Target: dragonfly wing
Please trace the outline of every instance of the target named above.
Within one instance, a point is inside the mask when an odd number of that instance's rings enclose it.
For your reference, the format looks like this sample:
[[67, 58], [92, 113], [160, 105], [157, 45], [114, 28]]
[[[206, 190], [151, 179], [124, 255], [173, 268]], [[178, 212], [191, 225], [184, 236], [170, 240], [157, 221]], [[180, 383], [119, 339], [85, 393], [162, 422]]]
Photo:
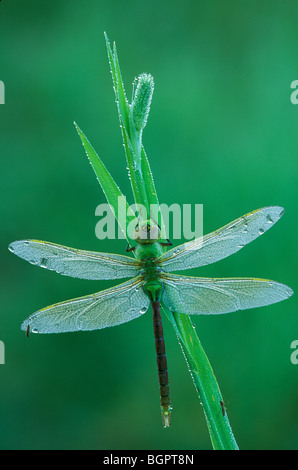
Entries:
[[279, 219], [283, 215], [284, 209], [278, 206], [271, 206], [257, 210], [245, 215], [214, 232], [181, 245], [168, 251], [159, 258], [160, 263], [166, 272], [188, 269], [202, 266], [216, 262], [233, 254], [258, 237], [274, 225]]
[[55, 304], [41, 310], [33, 314], [21, 324], [21, 329], [27, 331], [29, 325], [29, 331], [37, 333], [59, 333], [75, 331], [82, 331], [100, 329], [121, 324], [137, 318], [146, 312], [149, 306], [150, 301], [142, 289], [143, 279], [139, 278], [135, 278], [115, 287], [90, 295]]
[[139, 266], [138, 261], [126, 256], [107, 253], [102, 253], [80, 250], [59, 245], [48, 242], [35, 240], [24, 240], [11, 243], [9, 248], [13, 253], [31, 263], [57, 272], [64, 275], [84, 279], [95, 280], [118, 279], [137, 276], [139, 272]]
[[261, 279], [247, 278], [229, 278], [215, 279], [168, 275], [164, 274], [161, 279], [164, 284], [164, 289], [162, 299], [163, 304], [172, 311], [188, 314], [221, 314], [226, 313], [269, 305], [286, 299], [292, 295], [293, 291], [286, 285], [273, 281]]

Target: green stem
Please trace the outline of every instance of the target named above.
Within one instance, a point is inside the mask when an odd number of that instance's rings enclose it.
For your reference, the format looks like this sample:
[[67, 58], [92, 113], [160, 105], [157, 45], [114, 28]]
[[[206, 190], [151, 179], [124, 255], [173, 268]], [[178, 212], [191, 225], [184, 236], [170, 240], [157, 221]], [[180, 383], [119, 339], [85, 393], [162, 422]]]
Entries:
[[109, 39], [105, 33], [105, 35], [108, 57], [112, 76], [115, 95], [118, 111], [129, 173], [132, 189], [136, 205], [141, 204], [146, 208], [148, 218], [152, 216], [160, 224], [163, 236], [165, 233], [165, 228], [163, 219], [159, 208], [159, 204], [149, 163], [142, 143], [141, 134], [137, 132], [131, 118], [131, 109], [126, 97], [124, 85], [122, 79], [120, 67], [115, 42], [112, 49]]
[[[213, 448], [217, 450], [234, 450], [238, 449], [224, 406], [224, 402], [217, 382], [211, 366], [188, 315], [181, 315], [172, 312], [162, 306], [175, 330], [203, 407]], [[142, 132], [138, 133], [132, 121], [131, 108], [126, 98], [115, 43], [112, 51], [109, 40], [106, 35], [106, 42], [118, 110], [128, 165], [135, 202], [145, 206], [148, 214], [149, 204], [159, 204], [148, 160], [140, 137]], [[136, 115], [142, 118], [136, 120], [137, 128], [142, 127], [147, 118], [149, 108]], [[109, 186], [114, 194], [113, 198], [119, 194], [119, 190], [115, 184], [111, 184], [110, 177], [107, 175], [105, 184]], [[83, 139], [84, 146], [89, 144]], [[163, 229], [163, 221], [160, 225]], [[160, 210], [159, 215], [162, 221]], [[147, 95], [145, 94], [144, 103]], [[141, 126], [138, 125], [141, 120]]]
[[174, 328], [185, 357], [197, 391], [203, 407], [213, 448], [216, 450], [239, 450], [232, 431], [224, 405], [224, 401], [212, 368], [188, 315], [173, 313], [164, 307], [163, 308]]

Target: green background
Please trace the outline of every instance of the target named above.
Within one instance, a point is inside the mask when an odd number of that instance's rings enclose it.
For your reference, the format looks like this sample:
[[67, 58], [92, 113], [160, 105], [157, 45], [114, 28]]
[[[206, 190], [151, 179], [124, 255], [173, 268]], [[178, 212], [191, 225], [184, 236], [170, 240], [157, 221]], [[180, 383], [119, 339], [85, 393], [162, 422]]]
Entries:
[[[124, 240], [98, 240], [95, 236], [95, 208], [105, 200], [73, 125], [74, 119], [90, 140], [124, 193], [132, 201], [103, 33], [116, 41], [126, 89], [130, 97], [132, 79], [141, 72], [151, 73], [156, 81], [150, 117], [143, 138], [161, 203], [204, 204], [204, 234], [212, 231], [254, 209], [275, 204], [285, 207], [286, 213], [274, 228], [237, 254], [218, 263], [188, 273], [193, 275], [213, 277], [253, 276], [278, 280], [297, 290], [297, 139], [298, 107], [290, 102], [291, 82], [297, 79], [298, 6], [296, 1], [189, 1], [77, 1], [55, 0], [51, 2], [3, 0], [0, 5], [0, 78], [5, 84], [6, 103], [0, 107], [1, 203], [1, 297], [0, 338], [5, 344], [5, 365], [0, 365], [0, 449], [210, 449], [211, 445], [202, 409], [173, 330], [165, 317], [164, 323], [173, 409], [172, 427], [162, 429], [151, 312], [132, 322], [113, 328], [93, 332], [25, 337], [19, 325], [31, 313], [49, 304], [94, 292], [116, 284], [109, 281], [98, 282], [72, 279], [35, 267], [12, 255], [7, 249], [9, 242], [27, 237], [46, 240], [78, 248], [126, 254]], [[269, 307], [220, 316], [192, 318], [220, 385], [236, 440], [241, 449], [298, 449], [297, 365], [291, 363], [291, 342], [298, 339], [296, 296], [289, 300]]]

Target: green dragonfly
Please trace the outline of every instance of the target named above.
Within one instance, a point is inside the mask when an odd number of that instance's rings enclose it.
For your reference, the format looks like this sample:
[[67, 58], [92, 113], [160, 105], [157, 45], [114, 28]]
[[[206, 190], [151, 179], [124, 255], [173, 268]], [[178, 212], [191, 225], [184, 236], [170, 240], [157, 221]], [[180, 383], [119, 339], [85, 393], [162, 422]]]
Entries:
[[10, 244], [9, 248], [13, 253], [31, 263], [71, 277], [94, 280], [133, 278], [114, 287], [89, 295], [55, 304], [40, 310], [32, 315], [21, 324], [22, 330], [35, 333], [58, 333], [99, 329], [124, 323], [145, 314], [151, 303], [152, 309], [160, 392], [160, 400], [163, 423], [165, 427], [170, 426], [171, 410], [167, 365], [160, 309], [161, 305], [174, 312], [197, 315], [202, 314], [221, 314], [269, 305], [286, 299], [294, 293], [288, 286], [271, 280], [251, 278], [204, 278], [176, 275], [168, 272], [190, 269], [214, 263], [233, 254], [265, 232], [282, 216], [284, 209], [278, 206], [270, 206], [249, 213], [230, 223], [222, 228], [202, 237], [193, 240], [164, 252], [163, 245], [170, 245], [171, 241], [161, 242], [161, 230], [153, 219], [137, 222], [133, 235], [136, 245], [126, 249], [134, 252], [135, 258], [128, 256], [79, 250], [43, 241], [33, 240], [16, 241]]

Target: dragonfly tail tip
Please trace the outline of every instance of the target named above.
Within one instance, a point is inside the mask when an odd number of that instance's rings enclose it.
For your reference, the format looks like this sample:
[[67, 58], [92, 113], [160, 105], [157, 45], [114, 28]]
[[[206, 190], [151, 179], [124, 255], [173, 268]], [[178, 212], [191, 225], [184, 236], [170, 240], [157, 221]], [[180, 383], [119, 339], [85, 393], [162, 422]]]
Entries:
[[171, 409], [166, 411], [164, 410], [162, 410], [162, 419], [164, 428], [170, 427], [171, 421]]

